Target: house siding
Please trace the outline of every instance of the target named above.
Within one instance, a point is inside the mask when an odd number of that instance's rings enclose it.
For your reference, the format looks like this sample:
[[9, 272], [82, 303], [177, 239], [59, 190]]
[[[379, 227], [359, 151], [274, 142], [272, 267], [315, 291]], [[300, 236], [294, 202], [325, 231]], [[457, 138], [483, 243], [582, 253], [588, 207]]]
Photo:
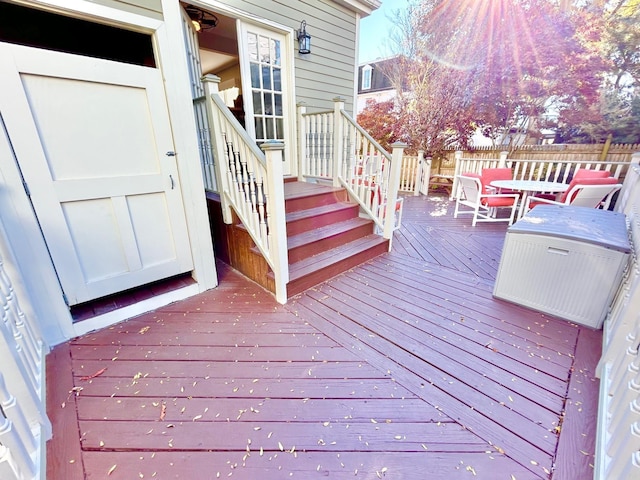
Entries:
[[353, 113], [354, 103], [354, 66], [356, 62], [356, 37], [357, 13], [329, 0], [315, 0], [309, 3], [297, 2], [282, 2], [274, 0], [258, 0], [250, 1], [228, 0], [221, 3], [259, 17], [298, 30], [302, 19], [306, 21], [307, 31], [311, 36], [311, 53], [306, 55], [296, 54], [295, 62], [296, 102], [304, 101], [310, 109], [333, 109], [333, 98], [339, 96], [345, 99], [345, 109]]

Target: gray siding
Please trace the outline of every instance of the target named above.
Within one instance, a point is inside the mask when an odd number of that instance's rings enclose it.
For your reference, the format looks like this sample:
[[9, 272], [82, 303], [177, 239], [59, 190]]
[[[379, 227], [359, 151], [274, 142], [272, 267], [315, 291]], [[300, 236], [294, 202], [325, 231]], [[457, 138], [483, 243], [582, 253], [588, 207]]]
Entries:
[[296, 101], [305, 101], [310, 109], [333, 109], [333, 98], [339, 96], [344, 98], [346, 110], [352, 113], [354, 100], [354, 80], [356, 57], [356, 14], [330, 0], [289, 1], [277, 0], [226, 0], [225, 4], [254, 15], [290, 27], [295, 30], [299, 28], [301, 21], [305, 20], [307, 24], [307, 31], [311, 36], [311, 54], [299, 55], [296, 47], [295, 63]]

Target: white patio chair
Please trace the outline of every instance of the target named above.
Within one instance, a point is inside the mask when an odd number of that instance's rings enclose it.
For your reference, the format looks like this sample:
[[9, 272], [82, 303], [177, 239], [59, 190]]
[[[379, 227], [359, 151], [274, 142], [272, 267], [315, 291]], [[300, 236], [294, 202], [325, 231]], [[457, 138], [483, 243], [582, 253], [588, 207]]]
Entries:
[[541, 197], [531, 196], [527, 198], [525, 206], [526, 213], [537, 205], [542, 204], [568, 205], [592, 208], [601, 208], [606, 210], [609, 206], [614, 193], [621, 189], [622, 184], [616, 183], [616, 179], [612, 178], [604, 179], [589, 179], [589, 184], [585, 184], [579, 183], [574, 185], [563, 195], [559, 201]]
[[[465, 174], [463, 175], [458, 175], [459, 186], [454, 213], [454, 218], [457, 218], [459, 214], [473, 214], [472, 226], [475, 226], [477, 222], [497, 222], [506, 221], [511, 225], [515, 217], [519, 195], [513, 194], [484, 193], [484, 189], [479, 175], [471, 174]], [[502, 218], [497, 216], [497, 208], [510, 208], [511, 212], [509, 218]], [[461, 209], [462, 206], [470, 208], [466, 210]]]

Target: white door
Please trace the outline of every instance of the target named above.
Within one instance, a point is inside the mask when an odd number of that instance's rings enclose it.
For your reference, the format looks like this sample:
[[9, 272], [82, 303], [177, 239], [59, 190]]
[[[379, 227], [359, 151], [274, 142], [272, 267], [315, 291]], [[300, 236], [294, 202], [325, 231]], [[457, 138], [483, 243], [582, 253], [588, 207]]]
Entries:
[[260, 144], [268, 140], [279, 140], [285, 143], [283, 173], [292, 174], [295, 146], [295, 134], [293, 130], [293, 114], [291, 110], [294, 102], [291, 69], [291, 48], [284, 35], [239, 21], [239, 45], [243, 98], [245, 109], [247, 132]]
[[192, 270], [192, 263], [161, 73], [158, 69], [15, 45], [0, 43], [0, 110], [36, 214], [69, 306]]

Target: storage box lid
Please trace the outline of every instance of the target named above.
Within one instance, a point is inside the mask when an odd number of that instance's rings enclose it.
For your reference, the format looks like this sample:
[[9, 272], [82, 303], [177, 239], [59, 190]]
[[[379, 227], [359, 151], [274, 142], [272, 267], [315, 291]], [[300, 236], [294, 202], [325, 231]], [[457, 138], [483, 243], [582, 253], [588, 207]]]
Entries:
[[620, 213], [590, 208], [565, 205], [538, 205], [527, 213], [524, 217], [509, 227], [508, 232], [513, 233], [521, 233], [545, 235], [558, 238], [564, 238], [588, 243], [630, 254], [631, 250], [626, 224], [625, 215]]

